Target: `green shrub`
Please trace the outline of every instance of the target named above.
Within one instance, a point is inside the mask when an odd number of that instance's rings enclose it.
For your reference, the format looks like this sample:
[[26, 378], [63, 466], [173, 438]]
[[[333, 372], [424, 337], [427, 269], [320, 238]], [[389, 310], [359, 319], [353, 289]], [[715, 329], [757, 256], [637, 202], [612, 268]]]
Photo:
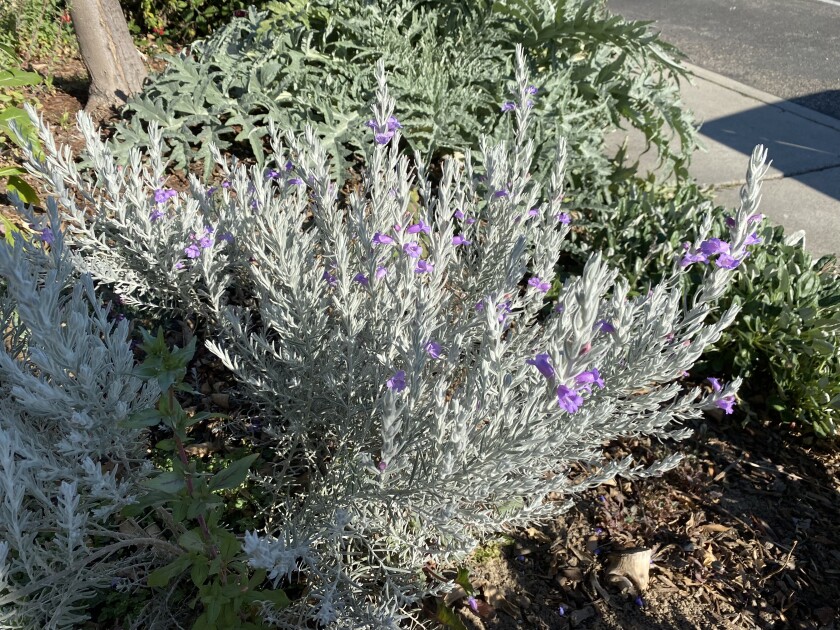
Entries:
[[216, 29], [228, 23], [238, 13], [246, 10], [249, 4], [259, 7], [266, 5], [266, 0], [220, 0], [128, 0], [120, 3], [126, 15], [131, 32], [136, 35], [154, 33], [173, 43], [188, 43], [199, 37], [207, 37]]
[[[24, 102], [24, 95], [16, 88], [38, 85], [42, 79], [37, 73], [24, 71], [19, 68], [19, 61], [11, 47], [0, 44], [0, 149], [3, 153], [3, 163], [0, 163], [0, 179], [6, 179], [6, 191], [15, 193], [28, 203], [36, 203], [38, 199], [36, 192], [21, 176], [26, 173], [25, 169], [15, 164], [8, 164], [9, 141], [21, 147], [27, 142], [31, 142], [35, 147], [39, 147], [37, 134], [27, 114], [19, 105]], [[10, 238], [11, 225], [4, 221], [7, 239]], [[19, 138], [10, 125], [15, 125], [21, 135]]]
[[840, 406], [840, 280], [833, 255], [814, 261], [796, 234], [786, 238], [782, 227], [766, 225], [757, 231], [765, 244], [755, 249], [753, 259], [748, 261], [732, 289], [732, 298], [742, 301], [742, 312], [736, 324], [726, 332], [707, 359], [711, 367], [741, 374], [747, 379], [746, 392], [756, 395], [766, 394], [768, 404], [782, 420], [806, 425], [821, 437], [838, 435], [838, 410]]
[[[133, 121], [118, 128], [119, 152], [126, 154], [131, 146], [149, 147], [148, 123], [158, 123], [175, 165], [184, 168], [203, 161], [205, 177], [212, 170], [211, 144], [262, 165], [269, 119], [285, 130], [311, 124], [325, 147], [336, 159], [337, 174], [344, 180], [350, 166], [360, 160], [369, 114], [360, 104], [369, 100], [375, 85], [372, 69], [377, 58], [384, 61], [398, 106], [395, 114], [405, 127], [404, 145], [427, 159], [463, 150], [486, 133], [497, 139], [513, 124], [516, 111], [501, 119], [498, 114], [511, 88], [513, 48], [520, 43], [525, 47], [535, 88], [534, 103], [538, 169], [545, 169], [541, 148], [554, 148], [558, 137], [565, 137], [570, 148], [569, 179], [582, 189], [599, 191], [625, 172], [604, 155], [603, 135], [625, 119], [643, 131], [668, 165], [684, 175], [684, 162], [695, 142], [690, 116], [680, 104], [677, 81], [685, 73], [675, 60], [680, 54], [652, 34], [645, 23], [629, 22], [607, 13], [601, 1], [575, 0], [557, 3], [532, 0], [438, 2], [314, 0], [310, 2], [275, 3], [267, 13], [250, 12], [177, 57], [167, 57], [171, 65], [126, 107]], [[681, 149], [672, 152], [668, 143], [672, 135], [679, 136]]]
[[5, 0], [0, 6], [0, 44], [10, 47], [27, 59], [31, 58], [48, 59], [56, 56], [59, 49], [76, 49], [76, 41], [74, 32], [64, 0]]
[[[746, 379], [742, 392], [748, 400], [761, 401], [778, 421], [803, 424], [819, 436], [837, 435], [837, 411], [840, 406], [840, 281], [832, 256], [815, 261], [804, 248], [800, 235], [785, 236], [784, 229], [766, 222], [755, 223], [756, 235], [763, 241], [743, 263], [722, 305], [741, 304], [740, 316], [698, 366], [706, 374], [740, 375]], [[612, 205], [582, 212], [581, 230], [576, 233], [577, 241], [570, 249], [573, 257], [596, 245], [602, 247], [606, 259], [626, 276], [637, 294], [642, 293], [671, 272], [682, 239], [692, 240], [712, 205], [711, 197], [695, 184], [684, 184], [674, 190], [637, 182]], [[720, 206], [713, 211], [715, 219], [710, 237], [726, 238], [726, 210]], [[703, 275], [697, 264], [682, 280], [696, 285]]]

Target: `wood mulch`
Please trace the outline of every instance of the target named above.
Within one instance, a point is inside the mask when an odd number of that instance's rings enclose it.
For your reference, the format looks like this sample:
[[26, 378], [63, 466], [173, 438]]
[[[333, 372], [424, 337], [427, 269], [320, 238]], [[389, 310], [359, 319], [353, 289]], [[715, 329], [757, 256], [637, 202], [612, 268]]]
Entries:
[[[459, 609], [472, 629], [555, 628], [837, 628], [840, 611], [840, 546], [832, 527], [840, 521], [840, 451], [823, 446], [805, 446], [803, 436], [784, 435], [778, 427], [753, 425], [744, 428], [728, 420], [710, 417], [696, 426], [695, 436], [676, 448], [686, 456], [681, 465], [661, 478], [605, 485], [581, 497], [575, 508], [553, 523], [513, 534], [512, 543], [504, 545], [494, 557], [473, 563], [471, 573], [489, 607], [476, 606], [478, 615], [462, 599]], [[622, 548], [652, 548], [649, 588], [637, 599], [635, 593], [621, 594], [607, 585], [605, 572], [610, 556]], [[634, 439], [610, 446], [607, 451], [616, 458], [632, 454], [642, 463], [651, 463], [675, 448]]]

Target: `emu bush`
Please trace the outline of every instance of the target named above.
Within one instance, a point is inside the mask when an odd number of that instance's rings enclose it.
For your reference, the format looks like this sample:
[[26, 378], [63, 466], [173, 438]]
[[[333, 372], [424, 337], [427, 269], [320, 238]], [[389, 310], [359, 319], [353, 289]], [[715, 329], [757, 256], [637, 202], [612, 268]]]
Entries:
[[[285, 607], [264, 605], [262, 619], [272, 627], [393, 628], [416, 618], [418, 599], [453, 587], [423, 575], [428, 562], [444, 567], [471, 552], [485, 536], [507, 526], [529, 524], [564, 512], [578, 493], [619, 475], [630, 478], [656, 475], [678, 464], [677, 454], [644, 469], [628, 460], [605, 461], [601, 445], [619, 436], [688, 437], [683, 422], [714, 406], [731, 411], [740, 380], [685, 390], [678, 380], [733, 321], [737, 308], [716, 312], [738, 262], [746, 256], [764, 154], [755, 152], [746, 196], [729, 229], [728, 259], [718, 253], [689, 293], [680, 289], [686, 270], [677, 256], [664, 280], [637, 297], [598, 252], [591, 255], [580, 274], [565, 279], [556, 300], [546, 300], [570, 221], [563, 199], [566, 146], [559, 141], [545, 184], [532, 177], [535, 155], [530, 83], [520, 48], [511, 98], [514, 130], [505, 143], [480, 142], [478, 152], [446, 160], [433, 181], [421, 155], [410, 161], [401, 150], [402, 132], [381, 62], [377, 70], [377, 97], [366, 125], [365, 169], [358, 184], [342, 191], [332, 176], [328, 153], [312, 127], [299, 136], [271, 131], [273, 153], [267, 170], [217, 159], [226, 180], [218, 190], [207, 190], [195, 176], [187, 192], [168, 190], [158, 141], [147, 156], [135, 150], [123, 169], [82, 113], [79, 117], [93, 168], [81, 173], [41, 125], [46, 158], [29, 164], [55, 191], [65, 227], [40, 225], [41, 243], [2, 249], [3, 274], [31, 293], [38, 278], [21, 276], [31, 256], [43, 261], [68, 249], [90, 298], [76, 302], [66, 330], [86, 330], [104, 317], [92, 294], [90, 277], [116, 291], [142, 313], [201, 314], [203, 324], [196, 332], [239, 380], [240, 394], [255, 405], [260, 423], [250, 442], [256, 460], [249, 481], [263, 503], [258, 527], [235, 532], [252, 571], [264, 571], [270, 587], [288, 589], [293, 576], [305, 589]], [[63, 564], [82, 563], [93, 573], [101, 559], [84, 532], [105, 502], [111, 531], [139, 509], [137, 503], [118, 514], [111, 508], [134, 497], [138, 487], [98, 484], [70, 516], [57, 516], [38, 527], [28, 515], [56, 489], [55, 479], [78, 484], [92, 472], [26, 443], [45, 439], [30, 416], [41, 409], [57, 428], [50, 444], [72, 441], [82, 458], [96, 444], [98, 457], [113, 457], [141, 445], [138, 435], [109, 429], [106, 442], [72, 439], [82, 408], [97, 427], [94, 411], [138, 389], [111, 390], [130, 366], [107, 361], [110, 352], [127, 357], [126, 324], [100, 326], [85, 344], [104, 348], [85, 366], [59, 343], [35, 345], [35, 331], [62, 313], [59, 297], [40, 300], [9, 290], [3, 329], [15, 331], [1, 365], [8, 401], [20, 396], [8, 374], [22, 374], [44, 393], [58, 398], [68, 378], [82, 379], [87, 397], [70, 405], [29, 408], [28, 399], [2, 415], [2, 437], [14, 427], [22, 444], [12, 443], [2, 468], [19, 495], [18, 512], [0, 511], [3, 539], [2, 612], [12, 619], [44, 619], [45, 604], [58, 598], [45, 561], [31, 575], [18, 568], [51, 531], [85, 546]], [[91, 576], [59, 624], [70, 625], [83, 614], [79, 602], [103, 585]], [[701, 220], [688, 253], [721, 246], [708, 238], [714, 218]], [[188, 561], [168, 565], [167, 579], [187, 582], [176, 572]], [[18, 474], [21, 460], [31, 464], [31, 475]], [[196, 542], [178, 538], [185, 555]], [[44, 554], [68, 554], [65, 544]]]

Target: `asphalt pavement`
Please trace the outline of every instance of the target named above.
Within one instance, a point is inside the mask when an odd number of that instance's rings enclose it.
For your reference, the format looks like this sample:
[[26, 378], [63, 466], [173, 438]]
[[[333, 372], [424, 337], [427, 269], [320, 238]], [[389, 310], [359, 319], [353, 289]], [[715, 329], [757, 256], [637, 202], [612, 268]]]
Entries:
[[834, 117], [840, 119], [840, 0], [608, 0], [607, 5], [610, 10], [629, 19], [655, 21], [654, 29], [660, 31], [663, 39], [673, 44], [688, 56], [689, 62], [763, 91]]

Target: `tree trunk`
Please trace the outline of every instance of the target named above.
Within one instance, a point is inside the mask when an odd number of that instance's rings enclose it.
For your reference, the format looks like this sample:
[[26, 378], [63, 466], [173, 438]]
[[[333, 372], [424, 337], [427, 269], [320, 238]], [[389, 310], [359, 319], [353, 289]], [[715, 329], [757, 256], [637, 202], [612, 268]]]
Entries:
[[147, 73], [139, 53], [134, 44], [118, 0], [74, 0], [71, 4], [70, 13], [77, 37], [82, 58], [91, 79], [88, 102], [85, 109], [90, 112], [106, 107], [123, 105], [131, 95], [140, 91]]

